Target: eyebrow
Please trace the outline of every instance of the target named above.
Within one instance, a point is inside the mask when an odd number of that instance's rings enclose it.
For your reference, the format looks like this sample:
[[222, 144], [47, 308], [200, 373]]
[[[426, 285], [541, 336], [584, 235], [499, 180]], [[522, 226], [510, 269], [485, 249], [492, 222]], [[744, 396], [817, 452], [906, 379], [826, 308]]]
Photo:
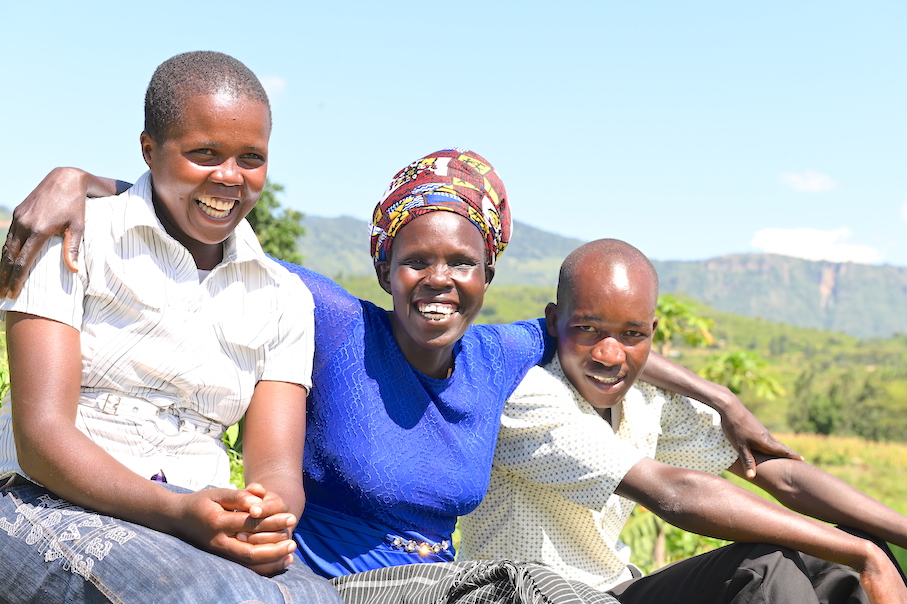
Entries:
[[[602, 317], [598, 315], [581, 315], [574, 317], [574, 320], [582, 322], [602, 322], [606, 320]], [[626, 321], [625, 325], [632, 327], [644, 327], [648, 325], [648, 321]]]
[[[199, 141], [192, 145], [196, 147], [207, 148], [220, 148], [226, 146], [221, 143], [216, 142], [212, 141]], [[264, 148], [256, 145], [253, 145], [248, 147], [249, 150], [259, 152], [264, 152]]]

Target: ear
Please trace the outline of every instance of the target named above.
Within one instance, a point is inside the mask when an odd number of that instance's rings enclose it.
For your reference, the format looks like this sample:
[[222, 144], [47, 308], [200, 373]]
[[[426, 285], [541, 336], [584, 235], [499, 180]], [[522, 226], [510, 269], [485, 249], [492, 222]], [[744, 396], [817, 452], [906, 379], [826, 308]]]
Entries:
[[486, 263], [485, 268], [485, 287], [486, 292], [488, 287], [491, 283], [495, 274], [495, 269], [494, 265], [490, 265]]
[[556, 339], [558, 335], [557, 329], [558, 313], [557, 304], [552, 302], [553, 303], [548, 303], [545, 309], [545, 318], [548, 335]]
[[390, 263], [387, 261], [379, 261], [374, 264], [374, 267], [379, 284], [385, 292], [392, 295], [390, 280]]
[[152, 154], [157, 145], [157, 144], [147, 133], [143, 131], [140, 136], [140, 143], [143, 157], [146, 164], [150, 169], [152, 166]]
[[652, 332], [653, 337], [657, 329], [658, 323], [659, 322], [658, 317], [653, 317]]

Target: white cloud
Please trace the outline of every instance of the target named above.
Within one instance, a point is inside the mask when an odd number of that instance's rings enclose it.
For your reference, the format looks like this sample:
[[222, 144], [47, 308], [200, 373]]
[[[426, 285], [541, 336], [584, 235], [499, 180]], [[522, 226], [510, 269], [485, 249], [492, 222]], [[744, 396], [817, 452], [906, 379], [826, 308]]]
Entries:
[[750, 243], [753, 247], [761, 248], [764, 252], [790, 256], [812, 260], [823, 260], [835, 262], [876, 263], [882, 261], [882, 254], [877, 250], [867, 246], [847, 243], [851, 236], [850, 230], [846, 227], [837, 230], [825, 231], [810, 228], [788, 229], [774, 228], [757, 231]]
[[266, 77], [259, 78], [269, 97], [274, 97], [284, 92], [287, 86], [287, 81], [285, 78], [278, 76], [266, 76]]
[[804, 192], [820, 192], [833, 190], [837, 187], [837, 183], [828, 175], [812, 170], [806, 170], [800, 173], [790, 172], [782, 172], [780, 175], [780, 180], [789, 185], [793, 190]]

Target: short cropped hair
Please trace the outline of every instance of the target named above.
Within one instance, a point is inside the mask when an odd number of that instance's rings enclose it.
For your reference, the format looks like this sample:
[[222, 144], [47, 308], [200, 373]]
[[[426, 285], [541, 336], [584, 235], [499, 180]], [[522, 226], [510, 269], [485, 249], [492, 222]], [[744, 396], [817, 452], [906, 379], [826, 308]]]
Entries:
[[594, 262], [611, 267], [618, 265], [631, 266], [636, 266], [649, 274], [656, 298], [658, 294], [659, 284], [658, 273], [651, 261], [638, 249], [626, 242], [615, 239], [600, 239], [585, 244], [573, 251], [563, 262], [560, 269], [557, 290], [557, 303], [560, 305], [572, 300], [572, 293], [578, 285], [577, 280], [577, 273], [579, 266], [585, 262]]
[[227, 94], [235, 98], [245, 97], [263, 103], [270, 110], [269, 100], [263, 86], [251, 70], [238, 60], [228, 55], [212, 51], [194, 51], [180, 54], [168, 59], [155, 70], [146, 92], [145, 101], [145, 133], [158, 143], [165, 141], [171, 128], [179, 122], [187, 99], [197, 95], [214, 94]]

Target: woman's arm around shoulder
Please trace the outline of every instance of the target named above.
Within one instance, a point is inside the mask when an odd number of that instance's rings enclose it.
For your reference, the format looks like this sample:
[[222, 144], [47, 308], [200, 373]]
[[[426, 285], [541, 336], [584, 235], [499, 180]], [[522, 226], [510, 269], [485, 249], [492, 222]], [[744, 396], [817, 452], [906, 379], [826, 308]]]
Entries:
[[85, 198], [115, 195], [125, 190], [131, 185], [122, 181], [98, 177], [77, 168], [56, 168], [49, 173], [15, 210], [0, 260], [0, 297], [17, 297], [40, 250], [51, 236], [58, 235], [64, 237], [63, 258], [69, 270], [76, 273], [80, 242], [84, 231]]

